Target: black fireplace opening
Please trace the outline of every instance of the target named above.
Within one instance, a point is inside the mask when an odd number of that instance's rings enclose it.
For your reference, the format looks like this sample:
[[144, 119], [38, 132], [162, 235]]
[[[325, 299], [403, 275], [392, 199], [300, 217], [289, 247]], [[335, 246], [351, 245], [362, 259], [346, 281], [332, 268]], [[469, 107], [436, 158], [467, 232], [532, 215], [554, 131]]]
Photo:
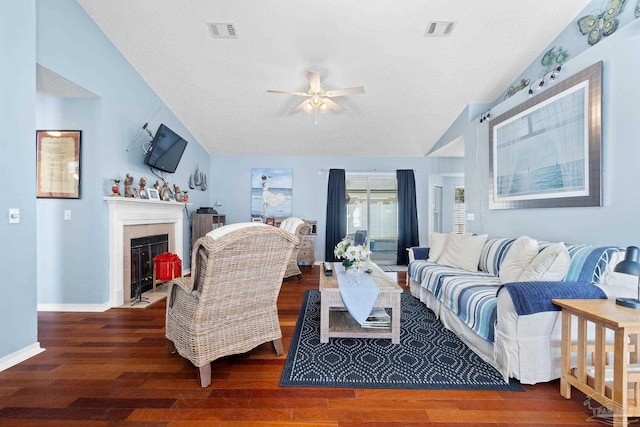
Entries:
[[168, 251], [168, 234], [162, 234], [131, 239], [131, 292], [130, 299], [140, 299], [143, 292], [153, 289], [153, 269], [154, 267], [153, 258]]

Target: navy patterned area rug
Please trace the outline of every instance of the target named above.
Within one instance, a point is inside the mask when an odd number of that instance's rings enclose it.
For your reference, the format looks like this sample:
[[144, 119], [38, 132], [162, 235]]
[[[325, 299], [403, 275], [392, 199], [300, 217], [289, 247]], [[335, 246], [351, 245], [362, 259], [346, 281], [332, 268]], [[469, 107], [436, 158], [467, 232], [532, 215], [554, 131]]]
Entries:
[[445, 328], [427, 307], [407, 292], [402, 293], [401, 304], [401, 343], [393, 345], [389, 339], [341, 338], [330, 338], [329, 343], [319, 343], [320, 293], [316, 290], [310, 290], [306, 293], [280, 382], [282, 386], [344, 387], [351, 388], [473, 390], [524, 391], [519, 383], [513, 380], [506, 384], [501, 375], [472, 351], [454, 334]]

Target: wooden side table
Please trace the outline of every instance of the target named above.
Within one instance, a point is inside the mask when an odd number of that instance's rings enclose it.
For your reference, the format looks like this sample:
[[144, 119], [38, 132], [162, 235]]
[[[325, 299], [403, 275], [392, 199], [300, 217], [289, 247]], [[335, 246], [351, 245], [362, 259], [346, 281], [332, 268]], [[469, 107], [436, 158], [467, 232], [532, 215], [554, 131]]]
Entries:
[[297, 256], [297, 260], [298, 264], [304, 264], [313, 265], [315, 262], [314, 246], [315, 244], [314, 240], [314, 236], [304, 236], [300, 243], [299, 251]]
[[[616, 305], [614, 300], [601, 299], [595, 300], [583, 300], [553, 299], [554, 303], [562, 308], [562, 359], [560, 392], [563, 397], [570, 399], [572, 386], [583, 392], [588, 397], [609, 409], [614, 426], [628, 426], [628, 417], [640, 417], [640, 367], [637, 349], [638, 337], [640, 333], [640, 311]], [[587, 338], [588, 323], [595, 325], [595, 342], [589, 342]], [[608, 346], [605, 337], [607, 329], [614, 333], [614, 346]], [[577, 323], [577, 341], [572, 341], [572, 320], [575, 316]], [[607, 351], [613, 351], [613, 367], [607, 365]], [[576, 367], [572, 369], [571, 360], [574, 353], [576, 357]], [[608, 414], [600, 413], [593, 416], [603, 418]], [[588, 353], [592, 354], [590, 362]]]

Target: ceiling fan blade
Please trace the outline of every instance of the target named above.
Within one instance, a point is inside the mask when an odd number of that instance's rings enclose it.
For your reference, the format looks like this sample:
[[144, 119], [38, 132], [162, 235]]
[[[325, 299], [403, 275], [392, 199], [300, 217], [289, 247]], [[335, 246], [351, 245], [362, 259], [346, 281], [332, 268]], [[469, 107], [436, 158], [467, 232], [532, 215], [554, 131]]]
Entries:
[[339, 113], [344, 111], [344, 108], [342, 107], [332, 100], [328, 98], [322, 98], [322, 102], [326, 104], [328, 107], [328, 108], [333, 110]]
[[365, 92], [363, 87], [354, 87], [350, 88], [345, 88], [341, 89], [329, 90], [325, 92], [325, 96], [330, 97], [346, 96], [348, 95], [361, 94]]
[[301, 103], [291, 111], [291, 114], [293, 114], [301, 111], [304, 110], [306, 105], [310, 105], [311, 103], [311, 99], [307, 99]]
[[317, 92], [321, 90], [320, 81], [320, 75], [318, 72], [312, 71], [308, 71], [307, 73], [311, 92]]
[[285, 94], [293, 95], [298, 96], [309, 96], [307, 93], [303, 92], [291, 91], [271, 90], [267, 90], [268, 93]]

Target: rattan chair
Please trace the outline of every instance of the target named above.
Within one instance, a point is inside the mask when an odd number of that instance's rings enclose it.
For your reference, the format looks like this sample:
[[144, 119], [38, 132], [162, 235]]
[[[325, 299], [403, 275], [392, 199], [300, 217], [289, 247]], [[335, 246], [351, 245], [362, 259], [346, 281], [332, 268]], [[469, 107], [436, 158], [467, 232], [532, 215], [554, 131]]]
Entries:
[[207, 387], [211, 382], [211, 362], [223, 356], [244, 353], [266, 342], [272, 341], [277, 355], [283, 354], [282, 335], [279, 323], [276, 303], [286, 268], [298, 238], [278, 228], [257, 223], [243, 223], [221, 227], [196, 240], [192, 254], [191, 277], [176, 278], [169, 283], [166, 317], [166, 334], [170, 352], [177, 352], [197, 366], [201, 387]]
[[283, 278], [288, 278], [293, 276], [297, 276], [298, 280], [302, 280], [302, 273], [298, 265], [297, 258], [300, 247], [300, 243], [305, 235], [308, 235], [310, 230], [310, 224], [300, 218], [294, 217], [290, 217], [283, 220], [280, 225], [280, 228], [291, 233], [297, 237], [298, 241], [293, 251]]

